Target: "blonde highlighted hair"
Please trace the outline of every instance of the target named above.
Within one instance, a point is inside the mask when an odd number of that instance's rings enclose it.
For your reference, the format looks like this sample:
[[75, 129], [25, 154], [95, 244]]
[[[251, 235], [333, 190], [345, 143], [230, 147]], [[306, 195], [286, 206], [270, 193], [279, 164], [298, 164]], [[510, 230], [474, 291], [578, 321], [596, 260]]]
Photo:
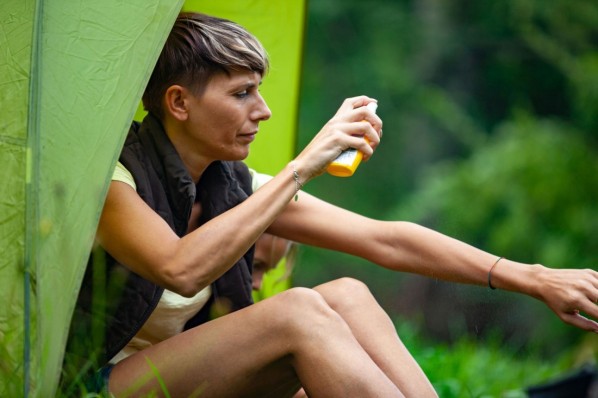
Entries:
[[248, 70], [256, 72], [263, 76], [267, 73], [269, 66], [268, 56], [264, 48], [258, 39], [241, 26], [228, 20], [198, 13], [185, 13], [179, 14], [162, 50], [142, 98], [144, 107], [148, 111], [161, 119], [163, 115], [161, 106], [162, 98], [168, 87], [176, 84], [187, 87], [193, 91], [196, 95], [200, 95], [212, 76], [217, 73], [228, 73], [238, 70]]

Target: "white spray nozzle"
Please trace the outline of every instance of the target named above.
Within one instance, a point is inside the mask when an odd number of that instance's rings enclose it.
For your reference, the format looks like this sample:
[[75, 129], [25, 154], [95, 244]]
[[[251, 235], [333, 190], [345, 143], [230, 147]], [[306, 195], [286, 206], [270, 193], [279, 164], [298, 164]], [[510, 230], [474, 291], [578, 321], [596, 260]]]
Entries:
[[378, 103], [376, 102], [371, 102], [367, 104], [366, 107], [375, 113], [376, 113], [377, 107], [378, 107]]

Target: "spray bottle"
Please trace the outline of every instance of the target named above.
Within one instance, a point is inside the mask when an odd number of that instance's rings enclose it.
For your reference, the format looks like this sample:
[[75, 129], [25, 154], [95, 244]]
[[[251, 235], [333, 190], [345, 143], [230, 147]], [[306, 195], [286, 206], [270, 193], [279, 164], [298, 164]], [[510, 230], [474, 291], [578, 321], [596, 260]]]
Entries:
[[[348, 177], [352, 176], [362, 160], [363, 153], [353, 148], [349, 148], [341, 153], [335, 160], [328, 165], [327, 170], [328, 173], [334, 176], [341, 177]], [[369, 102], [366, 106], [375, 113], [378, 106], [376, 102]], [[365, 142], [369, 142], [368, 137], [364, 137]]]

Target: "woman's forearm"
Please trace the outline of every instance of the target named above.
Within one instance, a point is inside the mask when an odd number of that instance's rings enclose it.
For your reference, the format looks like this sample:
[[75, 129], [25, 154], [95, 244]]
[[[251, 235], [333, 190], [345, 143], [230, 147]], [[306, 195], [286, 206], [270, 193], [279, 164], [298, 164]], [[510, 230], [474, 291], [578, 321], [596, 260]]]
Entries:
[[481, 285], [488, 285], [489, 272], [492, 267], [491, 282], [492, 287], [534, 295], [533, 284], [534, 275], [543, 267], [539, 265], [524, 264], [494, 255], [455, 239], [419, 225], [407, 222], [376, 222], [372, 230], [376, 244], [366, 255], [370, 260], [390, 269], [415, 273], [439, 279], [456, 282]]
[[[478, 249], [470, 245], [414, 223], [398, 221], [381, 221], [368, 218], [332, 205], [305, 193], [301, 193], [299, 201], [291, 203], [272, 225], [271, 232], [294, 241], [358, 256], [391, 270], [409, 272], [449, 281], [482, 285], [487, 284], [488, 272], [499, 256]], [[499, 288], [531, 294], [535, 294], [529, 280], [542, 266], [519, 263], [504, 258], [492, 270], [492, 285]]]

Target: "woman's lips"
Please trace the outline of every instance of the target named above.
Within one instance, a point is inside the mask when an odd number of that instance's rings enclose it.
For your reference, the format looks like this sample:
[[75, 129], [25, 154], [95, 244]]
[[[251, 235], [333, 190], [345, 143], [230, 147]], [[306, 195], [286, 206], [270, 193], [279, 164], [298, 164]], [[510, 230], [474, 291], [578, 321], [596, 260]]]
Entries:
[[242, 134], [240, 136], [241, 139], [245, 141], [251, 142], [254, 140], [257, 133], [257, 131], [254, 132]]

